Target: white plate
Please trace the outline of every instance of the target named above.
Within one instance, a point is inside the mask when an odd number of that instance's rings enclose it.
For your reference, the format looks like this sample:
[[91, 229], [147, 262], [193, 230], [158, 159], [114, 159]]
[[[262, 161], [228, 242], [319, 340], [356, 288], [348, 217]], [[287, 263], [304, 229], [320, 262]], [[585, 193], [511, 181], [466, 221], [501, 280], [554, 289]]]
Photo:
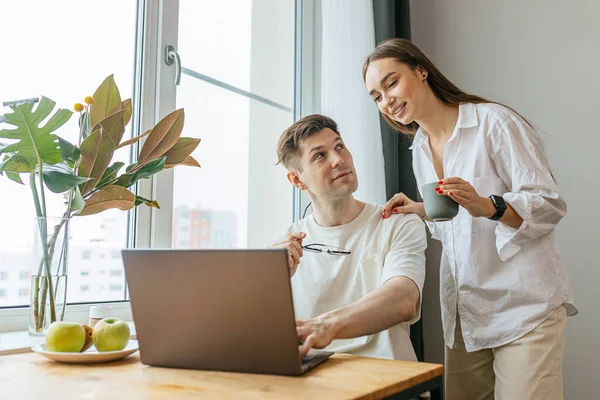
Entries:
[[58, 362], [78, 364], [88, 364], [108, 362], [118, 360], [136, 352], [139, 348], [137, 340], [130, 339], [126, 347], [122, 350], [118, 351], [98, 352], [96, 348], [93, 345], [83, 353], [57, 352], [47, 351], [44, 343], [32, 347], [32, 351], [41, 354], [47, 358]]

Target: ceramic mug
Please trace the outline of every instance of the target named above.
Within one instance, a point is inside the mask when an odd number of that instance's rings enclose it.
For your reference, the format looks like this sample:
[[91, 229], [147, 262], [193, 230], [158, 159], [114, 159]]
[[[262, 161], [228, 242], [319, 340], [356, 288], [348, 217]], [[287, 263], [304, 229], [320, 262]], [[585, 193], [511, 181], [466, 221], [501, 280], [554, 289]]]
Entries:
[[438, 181], [437, 181], [422, 185], [422, 195], [424, 203], [426, 215], [435, 222], [448, 221], [452, 219], [458, 214], [459, 206], [454, 200], [447, 196], [438, 194], [435, 188], [439, 186]]

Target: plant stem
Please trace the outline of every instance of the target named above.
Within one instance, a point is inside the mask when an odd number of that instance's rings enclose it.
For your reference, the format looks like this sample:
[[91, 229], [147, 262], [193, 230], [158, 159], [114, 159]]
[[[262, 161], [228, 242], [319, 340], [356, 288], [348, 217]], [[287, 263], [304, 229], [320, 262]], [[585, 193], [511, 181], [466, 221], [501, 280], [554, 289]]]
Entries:
[[[57, 281], [55, 285], [55, 290], [54, 297], [56, 302], [57, 297], [59, 294], [58, 290], [61, 283], [61, 277], [64, 276], [66, 281], [67, 272], [66, 267], [68, 256], [68, 224], [63, 233], [64, 238], [63, 239], [59, 257], [58, 259], [59, 267], [57, 273]], [[66, 294], [63, 294], [63, 298], [61, 303], [60, 316], [60, 321], [64, 320], [64, 317], [66, 305]], [[66, 216], [62, 219], [56, 229], [53, 237], [55, 238], [60, 233], [63, 226], [67, 220]], [[65, 280], [64, 285], [65, 286], [64, 290], [66, 290], [67, 283]], [[52, 246], [53, 250], [55, 246], [55, 242]], [[60, 269], [62, 266], [62, 274]], [[54, 243], [56, 240], [54, 238]]]
[[[45, 265], [46, 277], [42, 282], [42, 290], [41, 302], [38, 303], [39, 294], [37, 290], [34, 294], [34, 320], [37, 332], [42, 329], [45, 313], [46, 298], [49, 293], [50, 319], [53, 323], [56, 319], [56, 312], [54, 302], [54, 294], [52, 289], [47, 289], [52, 288], [51, 263], [51, 259], [49, 256], [47, 237], [47, 224], [45, 199], [43, 173], [43, 163], [41, 157], [38, 156], [38, 175], [40, 183], [40, 190], [39, 197], [35, 181], [35, 170], [30, 175], [30, 184], [36, 209], [36, 213], [38, 217], [38, 226], [43, 253], [43, 265]], [[39, 281], [33, 286], [39, 290]], [[38, 279], [42, 272], [40, 267], [38, 273]], [[37, 304], [38, 311], [36, 316], [35, 309]]]
[[[67, 218], [70, 216], [71, 212], [72, 201], [75, 193], [75, 188], [71, 188], [69, 191], [69, 197], [66, 211], [64, 216]], [[78, 149], [80, 149], [83, 138], [83, 123], [81, 123], [81, 116], [80, 118], [79, 129], [80, 129], [78, 137]], [[80, 157], [74, 162], [73, 172], [76, 177], [78, 173], [78, 169], [81, 159], [81, 154]], [[83, 112], [82, 117], [89, 119], [89, 108], [86, 104], [86, 110], [87, 114]]]
[[[33, 307], [34, 323], [36, 331], [40, 330], [39, 329], [39, 305], [38, 301], [39, 295], [39, 282], [43, 264], [42, 260], [38, 269], [34, 283], [34, 294]], [[35, 173], [34, 171], [30, 173], [30, 188], [32, 192], [34, 203], [36, 210], [36, 214], [39, 218], [42, 211], [39, 203], [39, 199], [37, 193], [35, 181]], [[38, 224], [39, 220], [36, 220], [36, 229], [39, 229]]]
[[47, 275], [44, 275], [40, 278], [42, 279], [41, 284], [41, 292], [40, 309], [38, 325], [36, 329], [37, 331], [41, 332], [43, 328], [45, 317], [46, 301], [48, 290], [48, 284]]
[[37, 332], [38, 328], [38, 324], [39, 312], [38, 304], [39, 284], [39, 279], [40, 279], [39, 275], [36, 275], [34, 281], [33, 295], [34, 295], [33, 308], [33, 312], [34, 324]]

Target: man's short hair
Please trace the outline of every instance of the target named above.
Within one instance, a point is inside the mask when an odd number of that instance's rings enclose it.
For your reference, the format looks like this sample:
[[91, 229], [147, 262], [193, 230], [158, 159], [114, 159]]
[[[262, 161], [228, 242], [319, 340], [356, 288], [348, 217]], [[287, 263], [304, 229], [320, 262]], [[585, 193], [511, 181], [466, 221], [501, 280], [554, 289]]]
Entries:
[[300, 145], [302, 141], [313, 135], [318, 133], [324, 129], [329, 128], [339, 136], [341, 136], [337, 128], [336, 122], [331, 118], [318, 114], [314, 114], [305, 117], [297, 121], [283, 132], [278, 141], [277, 148], [278, 161], [277, 164], [281, 164], [289, 170], [294, 169], [300, 169], [299, 157], [301, 156], [300, 151]]

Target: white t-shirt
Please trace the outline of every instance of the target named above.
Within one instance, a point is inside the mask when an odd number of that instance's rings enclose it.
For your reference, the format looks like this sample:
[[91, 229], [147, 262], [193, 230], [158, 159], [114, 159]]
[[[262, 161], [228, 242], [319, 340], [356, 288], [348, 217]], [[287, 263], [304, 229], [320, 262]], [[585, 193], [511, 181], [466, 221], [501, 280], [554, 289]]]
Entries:
[[[425, 276], [425, 260], [426, 238], [425, 225], [417, 215], [393, 215], [388, 219], [382, 219], [382, 206], [367, 203], [361, 213], [348, 224], [332, 227], [323, 227], [316, 224], [312, 214], [292, 225], [287, 232], [306, 232], [303, 245], [315, 243], [338, 247], [351, 251], [351, 255], [341, 256], [304, 251], [296, 272], [291, 281], [296, 319], [309, 319], [357, 301], [393, 277], [404, 276], [414, 281], [421, 295]], [[351, 339], [334, 340], [326, 349], [332, 351], [371, 357], [417, 361], [409, 336], [409, 326], [420, 318], [420, 300], [417, 315], [410, 323], [401, 323], [377, 334]]]

